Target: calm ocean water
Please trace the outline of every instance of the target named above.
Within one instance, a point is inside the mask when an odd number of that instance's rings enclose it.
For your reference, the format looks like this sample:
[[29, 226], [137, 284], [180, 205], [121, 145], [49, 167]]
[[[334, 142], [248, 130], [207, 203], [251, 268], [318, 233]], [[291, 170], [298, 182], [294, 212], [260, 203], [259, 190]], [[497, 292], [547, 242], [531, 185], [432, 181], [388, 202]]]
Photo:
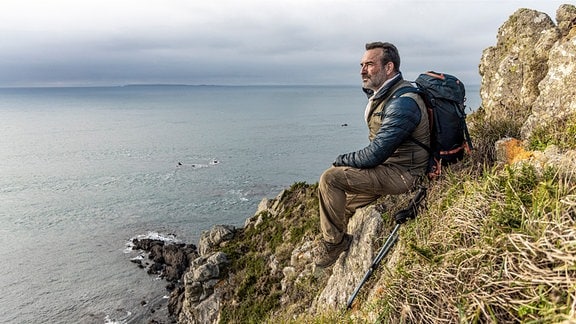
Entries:
[[[154, 233], [173, 234], [182, 241], [197, 243], [200, 233], [216, 224], [242, 225], [245, 219], [253, 214], [262, 198], [275, 196], [283, 189], [298, 181], [316, 182], [322, 171], [329, 166], [337, 154], [361, 148], [367, 142], [367, 131], [362, 118], [365, 98], [358, 87], [226, 87], [134, 86], [136, 87], [0, 89], [0, 269], [0, 323], [134, 323], [145, 307], [139, 302], [163, 298], [165, 283], [148, 275], [129, 261], [134, 255], [127, 252], [126, 245], [132, 237]], [[479, 102], [478, 87], [468, 87], [468, 106], [476, 108]]]

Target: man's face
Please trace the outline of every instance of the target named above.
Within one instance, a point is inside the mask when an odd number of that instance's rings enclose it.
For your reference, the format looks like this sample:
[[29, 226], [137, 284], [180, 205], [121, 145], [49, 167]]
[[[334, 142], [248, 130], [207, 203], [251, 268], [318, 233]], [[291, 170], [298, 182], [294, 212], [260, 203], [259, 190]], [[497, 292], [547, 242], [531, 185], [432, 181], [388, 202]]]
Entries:
[[[374, 48], [366, 51], [362, 58], [360, 65], [361, 65], [361, 72], [362, 84], [363, 88], [372, 89], [370, 90], [377, 91], [381, 87], [388, 78], [387, 71], [386, 73], [387, 67], [382, 65], [381, 58], [383, 54], [383, 50], [380, 48]], [[390, 63], [385, 64], [389, 65]]]

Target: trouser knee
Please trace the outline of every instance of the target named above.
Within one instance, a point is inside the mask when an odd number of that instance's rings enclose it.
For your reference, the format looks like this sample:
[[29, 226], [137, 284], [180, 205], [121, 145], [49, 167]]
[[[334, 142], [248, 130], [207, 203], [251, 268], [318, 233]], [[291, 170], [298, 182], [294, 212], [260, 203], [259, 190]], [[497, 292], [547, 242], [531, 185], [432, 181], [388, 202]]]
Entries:
[[321, 190], [329, 186], [332, 187], [338, 184], [339, 174], [342, 172], [336, 167], [331, 167], [323, 172], [319, 180], [319, 187]]

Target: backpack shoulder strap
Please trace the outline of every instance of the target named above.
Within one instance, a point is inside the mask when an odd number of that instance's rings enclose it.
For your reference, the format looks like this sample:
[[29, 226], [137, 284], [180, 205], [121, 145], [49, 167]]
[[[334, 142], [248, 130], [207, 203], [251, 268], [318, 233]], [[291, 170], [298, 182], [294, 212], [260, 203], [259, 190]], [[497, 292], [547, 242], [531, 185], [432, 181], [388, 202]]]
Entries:
[[393, 93], [392, 98], [397, 98], [407, 93], [415, 93], [421, 95], [422, 95], [422, 92], [420, 88], [410, 86], [406, 86], [398, 89]]
[[[423, 92], [420, 88], [409, 86], [404, 87], [400, 88], [393, 93], [392, 98], [397, 98], [405, 94], [410, 93], [415, 93], [419, 95], [425, 103], [426, 106], [429, 107], [429, 100], [427, 96], [424, 91]], [[410, 136], [409, 140], [410, 140], [421, 147], [425, 150], [430, 154], [432, 154], [432, 149], [428, 146], [421, 142], [411, 136]]]

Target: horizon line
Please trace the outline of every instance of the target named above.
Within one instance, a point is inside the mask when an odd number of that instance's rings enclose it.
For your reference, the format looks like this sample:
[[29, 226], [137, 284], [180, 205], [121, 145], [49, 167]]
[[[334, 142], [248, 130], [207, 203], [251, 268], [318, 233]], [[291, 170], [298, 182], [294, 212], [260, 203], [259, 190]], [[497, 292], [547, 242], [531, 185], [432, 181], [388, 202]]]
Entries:
[[[142, 87], [361, 87], [361, 85], [347, 84], [193, 84], [171, 83], [128, 83], [130, 84], [114, 85], [39, 85], [17, 86], [0, 86], [0, 89], [39, 89], [72, 88], [119, 88]], [[472, 86], [480, 86], [480, 84], [470, 84], [465, 87]]]

